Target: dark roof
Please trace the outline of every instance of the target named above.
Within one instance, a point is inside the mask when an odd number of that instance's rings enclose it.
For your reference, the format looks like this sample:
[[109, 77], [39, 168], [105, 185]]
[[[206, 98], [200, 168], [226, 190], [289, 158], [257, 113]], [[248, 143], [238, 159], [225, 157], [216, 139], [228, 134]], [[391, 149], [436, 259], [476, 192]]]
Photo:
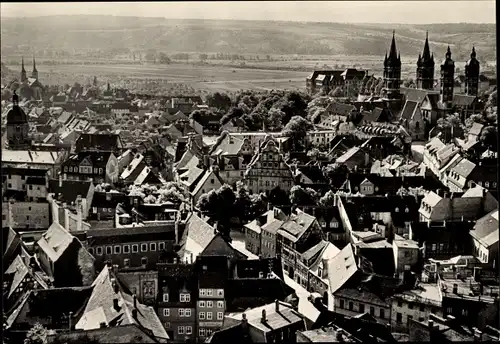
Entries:
[[17, 249], [22, 242], [20, 235], [10, 227], [6, 228], [2, 228], [2, 242], [3, 256], [4, 260], [8, 260], [16, 253]]
[[120, 203], [128, 201], [130, 199], [124, 193], [116, 192], [94, 192], [91, 207], [104, 208], [104, 207], [109, 208], [114, 208]]
[[66, 332], [67, 331], [54, 333], [47, 336], [47, 344], [53, 344], [62, 343], [69, 340], [76, 342], [85, 343], [89, 341], [94, 341], [97, 343], [118, 343], [122, 344], [133, 343], [158, 343], [158, 341], [152, 337], [150, 333], [146, 331], [137, 324], [130, 324], [113, 327], [108, 327], [90, 330], [81, 330]]
[[2, 175], [19, 175], [26, 176], [43, 177], [47, 175], [47, 173], [48, 169], [39, 169], [25, 168], [6, 166], [2, 166]]
[[470, 106], [478, 99], [476, 98], [478, 97], [469, 95], [461, 94], [457, 94], [453, 96], [452, 105], [455, 106]]
[[31, 185], [45, 185], [46, 183], [46, 178], [44, 177], [27, 177], [26, 180], [26, 184]]
[[471, 232], [472, 237], [480, 241], [488, 247], [492, 245], [499, 240], [498, 229], [498, 210], [495, 210], [477, 220], [473, 230]]
[[95, 134], [83, 133], [77, 140], [75, 144], [75, 151], [78, 152], [86, 150], [98, 150], [102, 151], [111, 152], [116, 151], [122, 148], [121, 143], [120, 136], [117, 134]]
[[452, 168], [452, 171], [463, 177], [467, 179], [472, 172], [476, 167], [476, 164], [475, 164], [467, 159], [462, 159], [457, 165]]
[[263, 304], [270, 303], [276, 300], [283, 300], [295, 291], [278, 278], [264, 278], [262, 279], [254, 278], [248, 279], [237, 279], [229, 280], [226, 290], [225, 297], [227, 304], [227, 311], [231, 311], [244, 310], [250, 308], [261, 306]]
[[[145, 226], [131, 227], [88, 230], [86, 234], [87, 241], [91, 246], [112, 243], [119, 243], [158, 240], [168, 240], [172, 241], [175, 240], [175, 224], [173, 223], [159, 226]], [[185, 228], [180, 222], [178, 236], [180, 237]]]
[[436, 93], [436, 91], [432, 91], [423, 89], [408, 88], [402, 87], [401, 86], [400, 91], [405, 97], [405, 101], [413, 101], [419, 103], [421, 103], [425, 98], [427, 94], [432, 93]]
[[23, 109], [19, 106], [18, 105], [14, 105], [7, 115], [7, 123], [10, 124], [19, 124], [28, 123], [28, 118], [26, 114]]
[[415, 101], [408, 101], [410, 100], [406, 101], [403, 109], [401, 114], [401, 118], [404, 119], [410, 120], [412, 117], [414, 112], [418, 105], [419, 104]]
[[79, 194], [82, 198], [86, 198], [89, 190], [93, 182], [88, 181], [68, 180], [62, 180], [62, 186], [59, 185], [60, 181], [57, 179], [53, 179], [49, 181], [49, 193], [53, 193], [56, 194], [56, 198], [63, 202], [70, 203], [75, 202]]
[[47, 324], [51, 323], [52, 319], [67, 319], [69, 312], [73, 312], [73, 324], [81, 317], [82, 312], [92, 293], [93, 287], [80, 287], [60, 288], [33, 290], [29, 292], [19, 305], [9, 317], [7, 322], [9, 326], [15, 328], [19, 326], [27, 325], [30, 327], [37, 322], [40, 322], [40, 318], [45, 320]]
[[335, 115], [347, 116], [353, 112], [351, 111], [356, 109], [355, 105], [341, 103], [331, 102], [328, 106], [326, 110], [329, 112], [333, 113]]
[[112, 153], [113, 152], [91, 151], [82, 151], [77, 154], [70, 156], [62, 165], [70, 165], [74, 166], [74, 163], [80, 164], [84, 159], [88, 158], [92, 164], [94, 168], [101, 168], [105, 169], [106, 165], [108, 162]]

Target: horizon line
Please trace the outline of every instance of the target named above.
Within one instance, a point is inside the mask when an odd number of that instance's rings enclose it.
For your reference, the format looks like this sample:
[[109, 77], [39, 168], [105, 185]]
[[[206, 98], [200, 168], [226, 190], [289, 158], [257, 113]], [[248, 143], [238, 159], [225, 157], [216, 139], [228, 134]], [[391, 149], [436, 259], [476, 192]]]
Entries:
[[183, 20], [188, 21], [192, 20], [207, 21], [236, 21], [259, 22], [272, 22], [295, 23], [311, 23], [334, 24], [339, 24], [360, 25], [364, 24], [389, 26], [394, 25], [436, 25], [465, 24], [488, 25], [496, 25], [496, 22], [449, 22], [419, 23], [392, 23], [370, 22], [350, 22], [328, 21], [318, 21], [296, 20], [273, 20], [251, 19], [205, 18], [177, 18], [165, 17], [121, 15], [105, 14], [54, 14], [30, 16], [17, 16], [1, 15], [0, 13], [0, 18], [13, 19], [31, 19], [53, 17], [80, 16], [93, 17], [104, 16], [122, 18], [138, 18], [153, 19], [176, 20]]

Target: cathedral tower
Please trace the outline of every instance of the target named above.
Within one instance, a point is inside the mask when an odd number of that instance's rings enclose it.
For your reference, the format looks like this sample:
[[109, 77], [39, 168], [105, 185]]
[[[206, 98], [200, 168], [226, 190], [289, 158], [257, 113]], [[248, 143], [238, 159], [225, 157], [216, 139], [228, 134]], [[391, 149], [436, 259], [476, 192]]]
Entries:
[[38, 80], [38, 72], [36, 68], [35, 57], [33, 57], [33, 65], [32, 78], [33, 78], [37, 80]]
[[393, 36], [390, 49], [389, 56], [386, 55], [384, 61], [384, 89], [387, 99], [400, 99], [401, 68], [401, 63], [400, 56], [396, 50], [395, 33], [393, 30]]
[[440, 102], [448, 108], [451, 107], [451, 103], [453, 99], [454, 79], [454, 75], [455, 67], [454, 62], [451, 58], [451, 51], [449, 45], [445, 56], [445, 60], [442, 62], [441, 67], [440, 90]]
[[428, 38], [428, 34], [427, 32], [423, 53], [419, 57], [417, 62], [417, 66], [416, 77], [417, 88], [422, 89], [432, 90], [434, 85], [434, 67], [435, 65], [433, 55], [431, 55], [429, 45]]
[[21, 79], [21, 83], [26, 81], [27, 80], [26, 71], [24, 65], [24, 58], [22, 58], [22, 62]]
[[467, 95], [476, 96], [478, 95], [479, 81], [480, 68], [480, 64], [476, 57], [476, 52], [474, 46], [471, 53], [470, 58], [466, 63], [465, 68], [465, 92]]
[[18, 95], [14, 92], [12, 99], [13, 105], [12, 109], [8, 112], [7, 117], [7, 137], [8, 145], [10, 150], [22, 150], [29, 149], [31, 145], [31, 142], [29, 138], [29, 125], [27, 116], [24, 111], [19, 105], [19, 100]]

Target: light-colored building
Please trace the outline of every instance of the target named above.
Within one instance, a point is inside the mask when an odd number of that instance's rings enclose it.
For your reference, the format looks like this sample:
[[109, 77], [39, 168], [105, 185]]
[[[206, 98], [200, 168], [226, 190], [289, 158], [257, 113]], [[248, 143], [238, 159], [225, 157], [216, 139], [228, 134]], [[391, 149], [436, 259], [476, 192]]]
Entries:
[[474, 227], [470, 232], [473, 242], [474, 254], [482, 263], [487, 264], [495, 268], [498, 264], [499, 238], [498, 208], [479, 219], [477, 221]]

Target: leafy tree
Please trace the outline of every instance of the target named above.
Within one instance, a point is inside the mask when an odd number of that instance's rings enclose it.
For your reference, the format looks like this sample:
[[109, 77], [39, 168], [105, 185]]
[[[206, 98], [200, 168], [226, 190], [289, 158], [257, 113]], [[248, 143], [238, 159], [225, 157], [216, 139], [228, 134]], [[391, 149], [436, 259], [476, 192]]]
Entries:
[[334, 204], [335, 194], [332, 190], [330, 190], [324, 194], [319, 200], [318, 202], [321, 207], [328, 208], [333, 207]]
[[216, 190], [212, 190], [206, 194], [203, 194], [198, 200], [196, 207], [203, 213], [218, 223], [219, 229], [221, 232], [228, 233], [228, 226], [231, 216], [227, 215], [233, 213], [234, 205], [236, 200], [236, 196], [233, 190], [228, 184], [224, 184], [222, 187]]
[[212, 107], [223, 109], [225, 111], [229, 111], [227, 110], [231, 107], [231, 103], [232, 103], [230, 98], [227, 94], [223, 93], [215, 92], [215, 93], [208, 95], [206, 99], [209, 106]]
[[320, 154], [320, 152], [317, 148], [313, 148], [307, 152], [307, 156], [313, 160], [316, 160]]
[[322, 171], [324, 176], [331, 182], [337, 178], [343, 178], [347, 175], [348, 171], [347, 167], [345, 165], [341, 164], [335, 162], [324, 167]]
[[498, 139], [497, 135], [498, 135], [496, 126], [488, 126], [482, 129], [479, 139], [479, 141], [486, 147], [496, 150], [498, 141]]
[[42, 325], [40, 323], [36, 323], [27, 333], [26, 337], [24, 341], [24, 344], [46, 344], [47, 342], [47, 335], [49, 334], [47, 328], [46, 328]]
[[158, 55], [158, 62], [161, 64], [170, 64], [171, 62], [170, 58], [164, 53], [162, 52], [161, 51]]
[[1, 100], [11, 101], [12, 97], [13, 94], [10, 89], [6, 88], [4, 88], [1, 93]]
[[492, 107], [494, 106], [495, 108], [497, 105], [497, 90], [494, 90], [493, 92], [489, 94], [487, 104], [487, 106]]
[[287, 192], [283, 190], [278, 186], [277, 186], [270, 191], [268, 199], [271, 204], [278, 207], [283, 206], [289, 206], [290, 204], [290, 199]]
[[187, 192], [181, 183], [174, 182], [168, 182], [158, 190], [158, 197], [156, 203], [161, 204], [169, 201], [174, 203], [187, 202], [188, 198]]
[[297, 147], [304, 146], [304, 138], [306, 137], [309, 130], [313, 129], [313, 125], [309, 121], [302, 117], [298, 116], [294, 116], [286, 125], [283, 131], [283, 135], [289, 137], [292, 141], [293, 146], [297, 151]]
[[265, 120], [267, 124], [267, 128], [271, 131], [280, 131], [283, 127], [283, 120], [285, 116], [284, 112], [276, 108], [271, 108], [268, 113], [268, 114], [267, 118], [263, 119]]
[[314, 205], [315, 203], [315, 199], [317, 196], [315, 191], [309, 188], [304, 189], [303, 187], [299, 185], [294, 185], [290, 191], [290, 202], [294, 205], [299, 205], [297, 206], [306, 205]]
[[233, 119], [240, 118], [245, 114], [243, 110], [239, 107], [232, 107], [227, 114], [222, 117], [219, 124], [224, 125]]

